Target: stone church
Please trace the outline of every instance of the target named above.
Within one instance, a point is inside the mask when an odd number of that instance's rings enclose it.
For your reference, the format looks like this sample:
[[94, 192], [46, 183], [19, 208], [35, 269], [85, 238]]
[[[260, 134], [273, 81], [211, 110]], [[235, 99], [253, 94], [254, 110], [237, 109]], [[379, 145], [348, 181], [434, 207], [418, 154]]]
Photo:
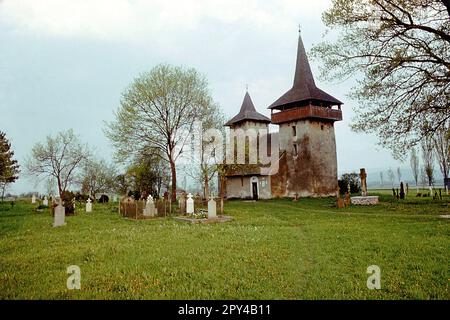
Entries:
[[222, 186], [224, 195], [228, 198], [257, 199], [268, 199], [278, 197], [318, 197], [335, 196], [338, 188], [336, 145], [334, 127], [334, 122], [342, 120], [341, 101], [318, 88], [315, 83], [302, 40], [299, 34], [296, 65], [292, 87], [268, 107], [271, 111], [271, 119], [257, 112], [248, 92], [246, 93], [239, 113], [225, 124], [231, 131], [239, 129], [268, 129], [269, 124], [279, 125], [278, 135], [279, 145], [278, 169], [276, 173], [270, 175], [261, 173], [261, 168], [257, 165], [235, 165], [232, 170], [225, 170]]

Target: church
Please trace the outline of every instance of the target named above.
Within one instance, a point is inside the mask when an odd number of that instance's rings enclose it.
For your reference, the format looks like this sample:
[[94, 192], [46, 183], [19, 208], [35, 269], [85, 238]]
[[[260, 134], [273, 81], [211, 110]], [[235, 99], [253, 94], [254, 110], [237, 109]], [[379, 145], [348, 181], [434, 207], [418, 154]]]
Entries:
[[278, 125], [278, 169], [276, 173], [272, 174], [263, 173], [259, 165], [236, 165], [231, 169], [225, 171], [222, 186], [222, 193], [229, 199], [235, 198], [248, 199], [267, 199], [281, 197], [295, 198], [300, 197], [320, 197], [335, 196], [338, 188], [337, 163], [334, 122], [342, 120], [342, 102], [317, 87], [311, 70], [302, 39], [299, 33], [296, 65], [292, 88], [285, 93], [267, 108], [272, 111], [270, 119], [257, 111], [248, 92], [246, 92], [239, 113], [225, 124], [232, 131], [240, 129], [268, 129], [269, 124]]

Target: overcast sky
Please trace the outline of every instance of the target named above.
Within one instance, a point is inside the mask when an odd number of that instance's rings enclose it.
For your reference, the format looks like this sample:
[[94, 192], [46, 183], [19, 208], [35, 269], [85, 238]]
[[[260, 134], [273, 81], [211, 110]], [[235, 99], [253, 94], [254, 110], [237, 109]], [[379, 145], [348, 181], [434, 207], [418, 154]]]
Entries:
[[[212, 95], [230, 118], [238, 112], [248, 83], [250, 94], [259, 112], [269, 116], [268, 106], [291, 87], [295, 65], [299, 23], [306, 50], [321, 41], [325, 28], [321, 20], [321, 14], [332, 2], [327, 0], [222, 1], [118, 0], [0, 0], [0, 130], [5, 131], [16, 153], [16, 158], [22, 163], [35, 143], [44, 140], [47, 135], [71, 128], [86, 142], [95, 147], [98, 155], [109, 160], [114, 152], [103, 133], [104, 122], [113, 120], [113, 111], [118, 108], [121, 93], [139, 73], [149, 70], [160, 62], [196, 68], [208, 78]], [[351, 81], [338, 85], [318, 80], [318, 61], [310, 61], [319, 87], [344, 102], [343, 111], [344, 121], [335, 123], [339, 172], [358, 170], [362, 167], [370, 168], [409, 167], [394, 160], [388, 151], [377, 146], [375, 137], [351, 132], [349, 126], [356, 103], [346, 96], [353, 83]], [[35, 189], [32, 182], [22, 178], [12, 188], [12, 192], [23, 192]]]

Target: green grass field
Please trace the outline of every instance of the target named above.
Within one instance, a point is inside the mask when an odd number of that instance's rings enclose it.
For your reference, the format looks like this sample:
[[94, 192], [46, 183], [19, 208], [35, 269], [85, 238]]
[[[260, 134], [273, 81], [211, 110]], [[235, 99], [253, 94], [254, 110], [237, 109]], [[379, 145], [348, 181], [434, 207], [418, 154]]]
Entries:
[[[410, 197], [403, 201], [393, 200], [391, 195], [383, 194], [379, 206], [335, 209], [333, 199], [302, 199], [298, 202], [279, 200], [251, 202], [230, 201], [226, 203], [226, 214], [234, 217], [234, 221], [222, 224], [192, 225], [168, 219], [135, 221], [122, 219], [113, 205], [95, 205], [93, 214], [80, 213], [66, 218], [67, 226], [52, 228], [52, 218], [49, 212], [35, 213], [31, 204], [20, 201], [12, 210], [9, 204], [4, 204], [0, 213], [0, 299], [449, 299], [449, 265], [450, 257], [449, 220], [438, 216], [450, 213], [450, 196], [440, 200]], [[378, 265], [381, 269], [381, 290], [369, 290], [366, 285], [367, 277], [366, 269], [370, 265]], [[66, 268], [71, 265], [78, 265], [81, 269], [81, 290], [68, 290]]]

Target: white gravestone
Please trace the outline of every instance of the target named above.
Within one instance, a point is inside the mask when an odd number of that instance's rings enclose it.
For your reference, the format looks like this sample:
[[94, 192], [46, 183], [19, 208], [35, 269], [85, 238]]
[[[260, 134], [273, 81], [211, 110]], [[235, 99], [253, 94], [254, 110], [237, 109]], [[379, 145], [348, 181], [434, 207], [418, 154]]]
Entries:
[[31, 199], [32, 204], [35, 204], [36, 202], [36, 198], [34, 194], [32, 196], [32, 201]]
[[58, 206], [55, 207], [54, 218], [54, 222], [53, 227], [57, 227], [66, 225], [65, 220], [65, 208], [62, 204], [60, 199]]
[[208, 202], [208, 217], [209, 219], [218, 217], [217, 216], [216, 213], [216, 203], [212, 195], [210, 199]]
[[150, 194], [147, 199], [146, 206], [144, 210], [144, 215], [147, 216], [154, 217], [155, 215], [156, 208], [154, 203], [153, 198]]
[[92, 212], [92, 202], [90, 198], [88, 198], [86, 205], [86, 212]]
[[43, 201], [43, 205], [46, 206], [48, 206], [48, 200], [46, 196], [45, 196]]
[[193, 214], [194, 212], [194, 200], [192, 199], [192, 195], [190, 192], [188, 195], [188, 198], [186, 202], [186, 213], [189, 214]]

